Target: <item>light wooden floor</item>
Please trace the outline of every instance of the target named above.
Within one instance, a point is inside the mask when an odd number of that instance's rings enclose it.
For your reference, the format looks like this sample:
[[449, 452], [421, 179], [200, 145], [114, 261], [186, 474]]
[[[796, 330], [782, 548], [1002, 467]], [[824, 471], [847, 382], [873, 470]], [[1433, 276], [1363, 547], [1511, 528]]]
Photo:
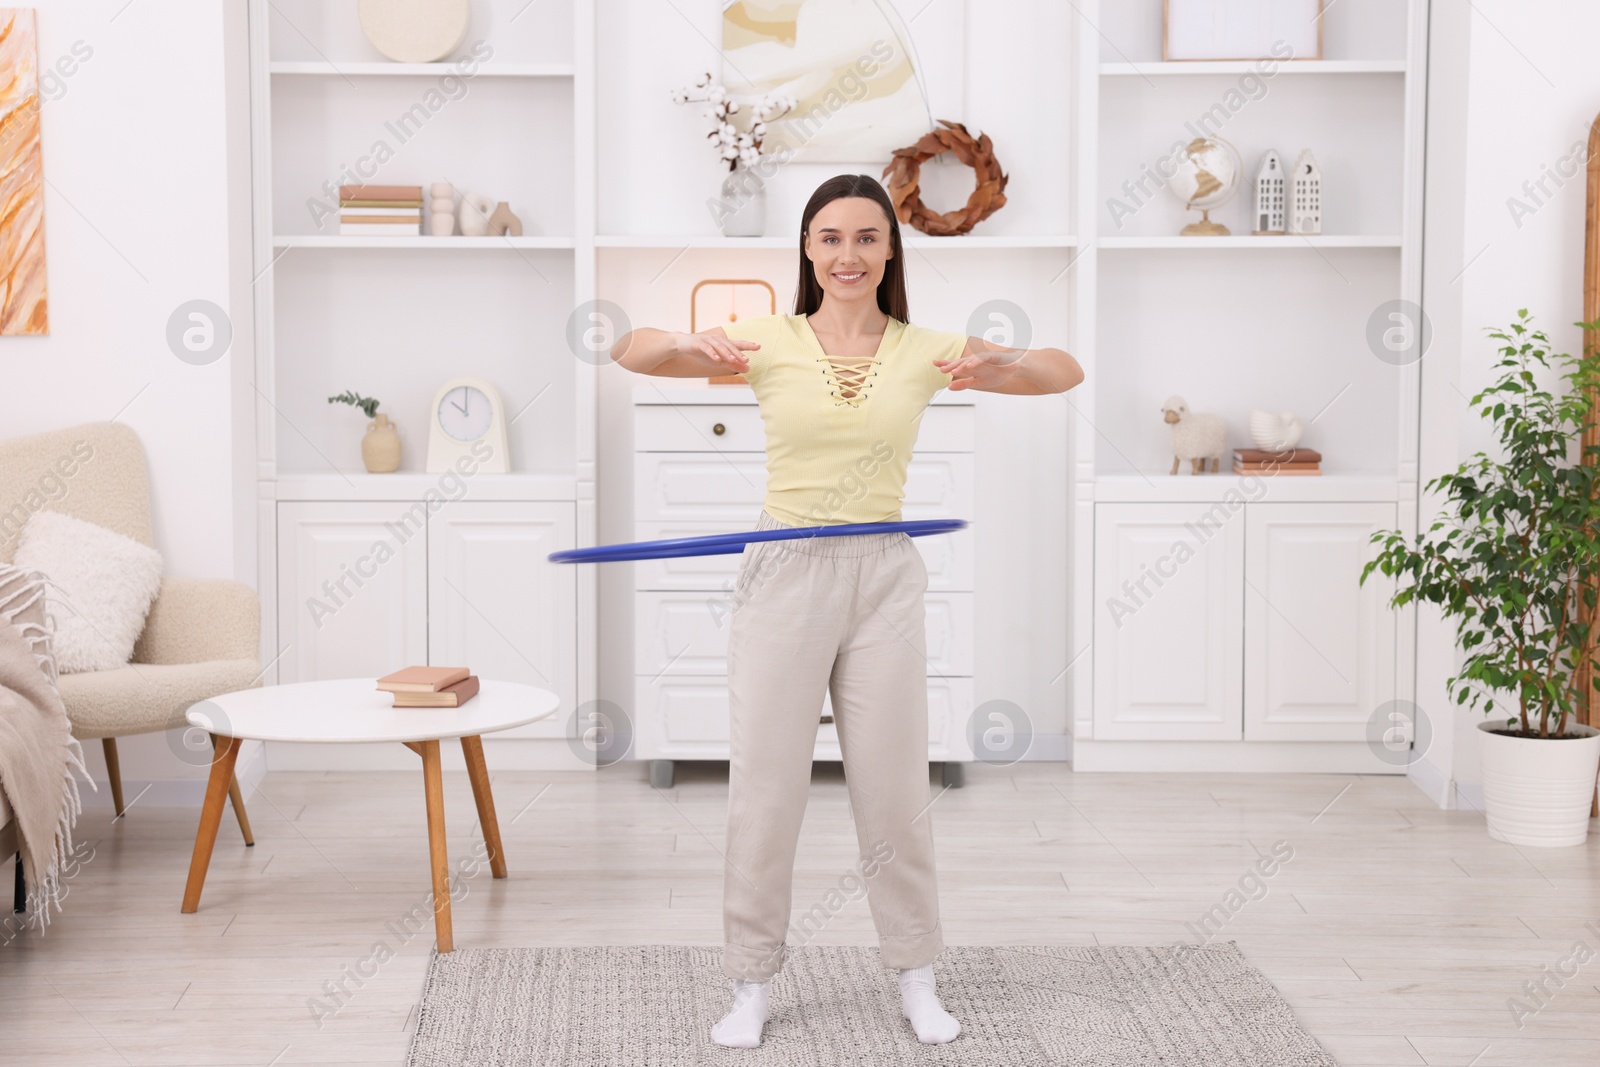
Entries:
[[[967, 787], [941, 794], [933, 809], [947, 944], [1167, 944], [1194, 936], [1186, 930], [1280, 839], [1295, 855], [1217, 935], [1237, 942], [1342, 1065], [1600, 1065], [1600, 935], [1600, 849], [1600, 836], [1575, 849], [1519, 849], [1490, 841], [1476, 812], [1439, 812], [1402, 779], [1383, 777], [1212, 775], [1075, 775], [1063, 764], [1024, 764], [1011, 769], [969, 767]], [[403, 1063], [431, 944], [431, 929], [403, 943], [397, 919], [427, 901], [427, 857], [420, 769], [416, 774], [272, 774], [249, 804], [258, 846], [245, 850], [230, 818], [225, 820], [199, 913], [178, 913], [197, 813], [135, 806], [114, 824], [105, 797], [90, 794], [78, 834], [94, 848], [44, 939], [25, 933], [0, 951], [0, 1063], [98, 1065]], [[496, 884], [484, 866], [454, 908], [457, 947], [719, 942], [726, 768], [709, 763], [681, 765], [673, 791], [651, 790], [640, 763], [591, 774], [496, 773], [493, 782], [512, 875]], [[797, 867], [794, 905], [807, 909], [855, 863], [855, 839], [838, 764], [817, 767]], [[1525, 981], [1567, 955], [1579, 939], [1597, 954], [1519, 1030], [1506, 1006]], [[465, 774], [446, 775], [452, 855], [468, 856], [476, 823]], [[838, 913], [815, 942], [875, 944], [864, 899]], [[318, 1023], [308, 1003], [320, 996], [330, 1013]], [[379, 943], [399, 949], [373, 968]], [[327, 995], [341, 979], [351, 995]]]

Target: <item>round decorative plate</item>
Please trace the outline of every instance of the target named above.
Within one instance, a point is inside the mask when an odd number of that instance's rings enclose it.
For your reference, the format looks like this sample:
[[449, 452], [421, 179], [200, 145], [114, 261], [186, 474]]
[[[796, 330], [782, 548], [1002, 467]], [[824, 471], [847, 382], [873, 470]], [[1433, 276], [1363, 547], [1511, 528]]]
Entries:
[[359, 0], [358, 10], [361, 27], [368, 40], [387, 58], [401, 62], [434, 62], [447, 56], [463, 41], [468, 28], [470, 15], [469, 0]]

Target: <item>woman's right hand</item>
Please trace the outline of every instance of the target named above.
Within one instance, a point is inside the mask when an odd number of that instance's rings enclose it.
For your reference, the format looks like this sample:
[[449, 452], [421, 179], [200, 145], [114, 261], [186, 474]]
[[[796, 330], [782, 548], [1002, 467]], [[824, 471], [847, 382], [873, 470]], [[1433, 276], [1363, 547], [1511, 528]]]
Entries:
[[749, 360], [744, 351], [757, 350], [762, 346], [752, 341], [732, 339], [719, 332], [705, 331], [697, 333], [679, 332], [672, 335], [676, 353], [685, 356], [698, 357], [725, 368], [731, 373], [743, 373], [749, 369]]

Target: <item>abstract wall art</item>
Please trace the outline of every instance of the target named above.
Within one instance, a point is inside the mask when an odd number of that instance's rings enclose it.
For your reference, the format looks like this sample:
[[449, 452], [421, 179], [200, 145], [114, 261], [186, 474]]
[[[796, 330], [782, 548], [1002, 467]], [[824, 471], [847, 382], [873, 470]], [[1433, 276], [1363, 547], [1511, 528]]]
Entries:
[[0, 335], [48, 335], [39, 83], [37, 57], [36, 12], [31, 8], [0, 8]]
[[916, 41], [892, 0], [724, 0], [722, 27], [724, 68], [722, 82], [731, 94], [755, 97], [778, 92], [798, 101], [797, 109], [767, 125], [765, 153], [800, 162], [885, 162], [897, 147], [914, 142], [933, 127], [932, 107], [942, 114], [960, 114], [964, 0], [931, 0], [917, 6], [929, 9], [917, 22]]

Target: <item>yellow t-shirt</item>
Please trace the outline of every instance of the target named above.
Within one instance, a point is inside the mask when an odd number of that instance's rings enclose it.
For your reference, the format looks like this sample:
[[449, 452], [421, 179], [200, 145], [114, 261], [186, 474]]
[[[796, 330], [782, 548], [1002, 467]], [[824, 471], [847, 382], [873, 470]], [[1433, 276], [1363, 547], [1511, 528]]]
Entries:
[[968, 341], [965, 334], [928, 330], [890, 317], [874, 361], [830, 362], [805, 315], [775, 314], [720, 324], [730, 338], [758, 342], [760, 349], [746, 351], [750, 369], [745, 374], [759, 405], [766, 432], [768, 479], [764, 507], [776, 520], [794, 526], [900, 521], [906, 471], [923, 413], [932, 397], [953, 379], [931, 361], [959, 357]]

